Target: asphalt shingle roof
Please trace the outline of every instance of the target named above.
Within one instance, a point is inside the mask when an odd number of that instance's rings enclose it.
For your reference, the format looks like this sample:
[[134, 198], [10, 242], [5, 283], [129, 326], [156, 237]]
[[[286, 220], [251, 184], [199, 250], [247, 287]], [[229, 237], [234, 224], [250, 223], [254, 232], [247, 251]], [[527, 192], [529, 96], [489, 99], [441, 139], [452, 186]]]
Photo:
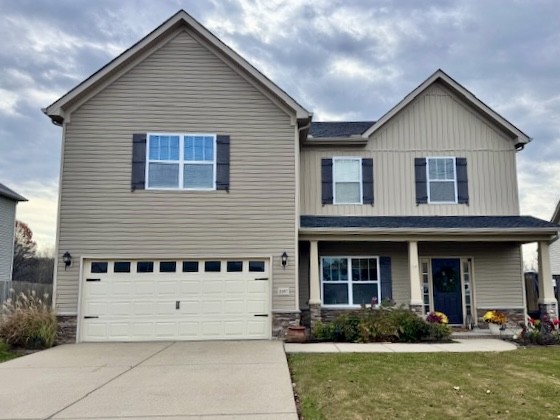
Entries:
[[379, 216], [375, 217], [359, 216], [301, 216], [301, 228], [379, 228], [383, 229], [404, 228], [414, 229], [419, 228], [446, 229], [496, 229], [539, 228], [560, 229], [559, 225], [530, 216]]
[[11, 199], [15, 201], [28, 201], [28, 200], [14, 191], [7, 187], [3, 184], [0, 183], [0, 196], [5, 197]]
[[309, 132], [309, 135], [314, 138], [335, 137], [349, 137], [353, 135], [360, 135], [373, 125], [376, 121], [360, 121], [358, 122], [312, 122]]

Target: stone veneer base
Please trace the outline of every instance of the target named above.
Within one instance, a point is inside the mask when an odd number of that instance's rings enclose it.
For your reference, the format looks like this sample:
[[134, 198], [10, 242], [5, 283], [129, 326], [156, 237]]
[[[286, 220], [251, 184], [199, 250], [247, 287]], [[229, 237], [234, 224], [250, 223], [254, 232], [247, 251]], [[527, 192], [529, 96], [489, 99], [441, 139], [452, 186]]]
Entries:
[[72, 344], [76, 342], [77, 326], [77, 316], [57, 315], [58, 328], [56, 340], [56, 345], [65, 344]]
[[284, 339], [286, 336], [289, 326], [299, 326], [301, 319], [301, 313], [298, 311], [294, 312], [272, 312], [272, 334], [273, 338]]
[[[508, 319], [508, 324], [513, 324], [517, 325], [526, 322], [525, 317], [525, 313], [523, 309], [492, 308], [494, 310], [505, 313]], [[492, 309], [483, 309], [477, 308], [477, 313], [478, 327], [482, 329], [488, 329], [488, 324], [482, 320], [485, 313]]]

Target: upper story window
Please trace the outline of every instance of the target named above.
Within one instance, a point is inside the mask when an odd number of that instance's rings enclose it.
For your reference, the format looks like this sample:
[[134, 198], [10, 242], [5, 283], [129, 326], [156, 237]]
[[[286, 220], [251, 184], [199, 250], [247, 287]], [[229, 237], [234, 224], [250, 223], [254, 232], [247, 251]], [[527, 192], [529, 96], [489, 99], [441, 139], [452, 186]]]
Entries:
[[175, 189], [198, 190], [216, 190], [216, 136], [212, 134], [192, 134], [182, 133], [178, 134], [168, 133], [150, 133], [147, 137], [147, 154], [146, 177], [148, 189]]
[[436, 158], [427, 158], [428, 203], [457, 203], [457, 187], [456, 166], [455, 157], [438, 157]]
[[362, 204], [362, 158], [340, 158], [333, 158], [333, 176], [334, 198], [334, 204]]

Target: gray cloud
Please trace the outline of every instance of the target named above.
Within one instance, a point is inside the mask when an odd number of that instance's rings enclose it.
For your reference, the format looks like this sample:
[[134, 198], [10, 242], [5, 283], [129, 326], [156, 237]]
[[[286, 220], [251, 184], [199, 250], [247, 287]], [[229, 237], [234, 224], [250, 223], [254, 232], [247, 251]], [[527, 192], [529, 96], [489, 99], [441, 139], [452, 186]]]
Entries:
[[[377, 119], [436, 69], [442, 68], [481, 99], [535, 139], [519, 156], [520, 186], [522, 212], [549, 218], [560, 193], [560, 185], [556, 181], [560, 165], [560, 33], [557, 29], [560, 16], [556, 1], [504, 2], [445, 0], [425, 1], [317, 0], [312, 3], [274, 0], [210, 0], [170, 1], [130, 0], [125, 2], [74, 0], [5, 0], [0, 3], [0, 37], [3, 43], [0, 53], [0, 179], [23, 193], [29, 192], [31, 201], [26, 208], [31, 209], [40, 184], [51, 190], [56, 188], [61, 130], [51, 124], [39, 111], [148, 33], [179, 9], [184, 8], [316, 115], [316, 119]], [[45, 194], [39, 202], [57, 194]], [[51, 224], [53, 233], [55, 220], [40, 222]]]

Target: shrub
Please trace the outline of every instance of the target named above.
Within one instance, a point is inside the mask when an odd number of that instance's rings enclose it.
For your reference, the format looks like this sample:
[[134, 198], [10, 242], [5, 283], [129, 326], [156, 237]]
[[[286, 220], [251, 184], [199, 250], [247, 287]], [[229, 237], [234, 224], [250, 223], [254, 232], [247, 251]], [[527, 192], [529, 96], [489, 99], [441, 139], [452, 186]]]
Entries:
[[57, 327], [56, 315], [48, 303], [48, 295], [45, 295], [42, 300], [33, 290], [29, 294], [21, 293], [13, 299], [8, 299], [3, 306], [0, 321], [0, 339], [3, 339], [9, 346], [33, 349], [49, 348], [53, 346], [56, 337]]
[[314, 326], [313, 336], [316, 340], [323, 341], [348, 342], [379, 342], [383, 341], [398, 342], [442, 341], [448, 340], [451, 334], [451, 328], [444, 324], [430, 324], [411, 311], [403, 308], [397, 308], [386, 306], [381, 306], [375, 309], [363, 309], [357, 313], [339, 315], [331, 322], [326, 324], [319, 322]]
[[428, 340], [441, 342], [442, 341], [449, 341], [452, 333], [452, 328], [446, 324], [430, 323], [428, 326]]
[[529, 323], [527, 325], [523, 325], [522, 331], [517, 339], [520, 343], [525, 344], [551, 345], [560, 344], [560, 331], [558, 331], [556, 322], [552, 320], [545, 314], [541, 320], [537, 320], [529, 319]]

